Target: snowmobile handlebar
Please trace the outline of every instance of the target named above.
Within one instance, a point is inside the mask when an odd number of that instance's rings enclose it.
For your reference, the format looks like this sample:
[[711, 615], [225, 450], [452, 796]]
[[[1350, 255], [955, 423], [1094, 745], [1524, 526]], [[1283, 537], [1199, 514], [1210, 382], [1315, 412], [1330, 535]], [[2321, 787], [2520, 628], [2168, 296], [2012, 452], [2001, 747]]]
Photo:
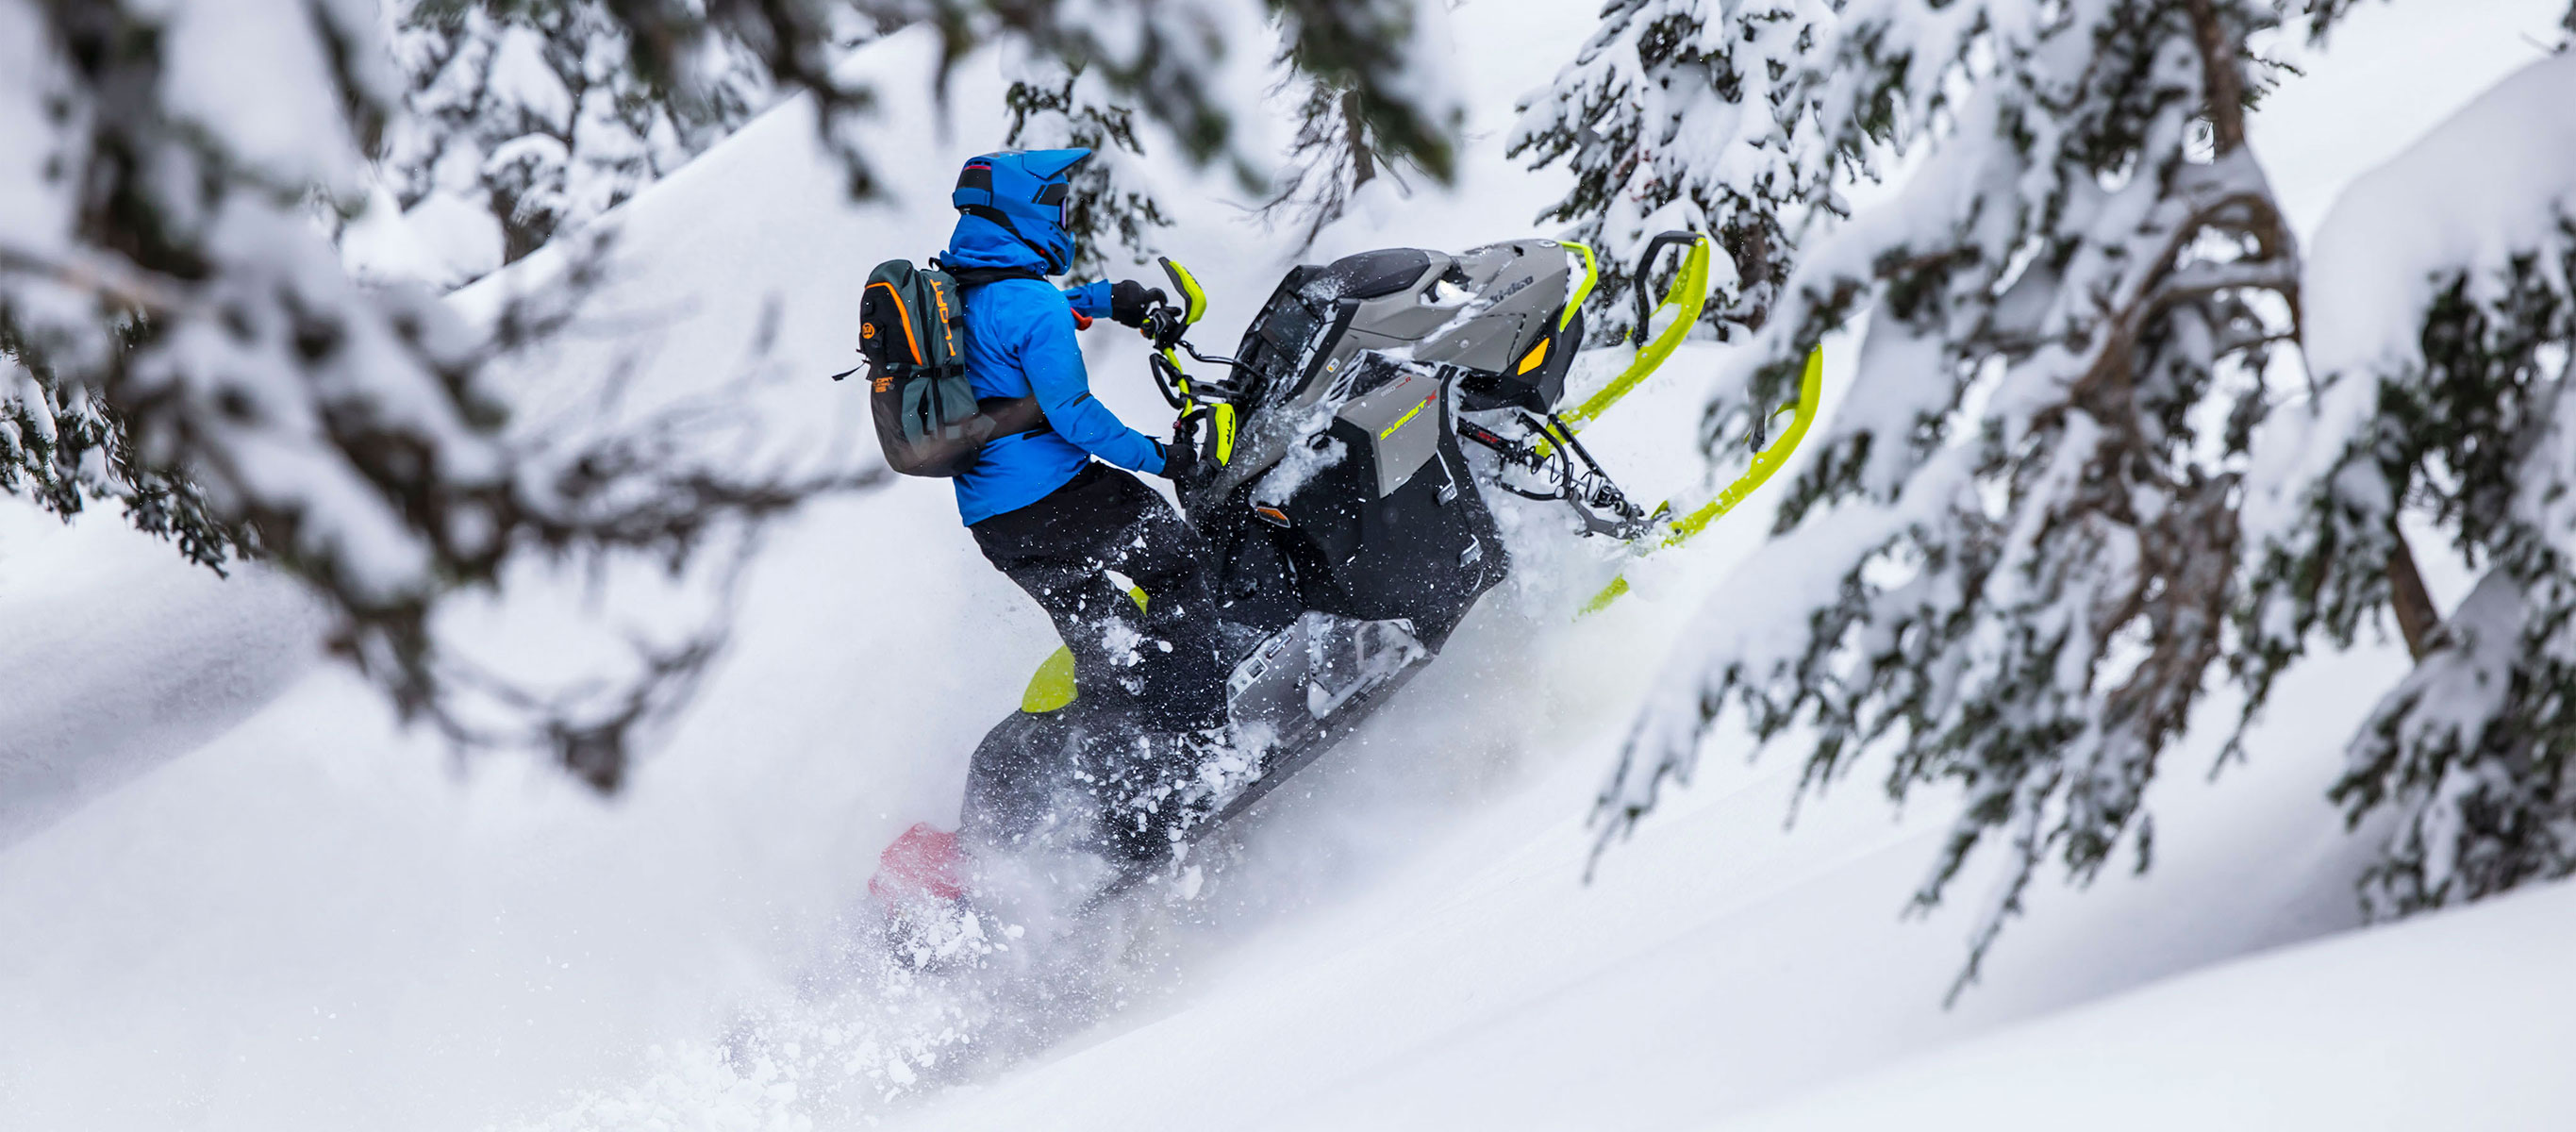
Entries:
[[1183, 310], [1163, 304], [1149, 311], [1140, 330], [1157, 351], [1169, 350], [1180, 344], [1182, 334], [1188, 329]]
[[1182, 336], [1203, 316], [1208, 306], [1205, 291], [1186, 268], [1166, 255], [1157, 259], [1179, 300], [1178, 306], [1167, 302], [1148, 312], [1140, 330], [1153, 346], [1149, 362], [1160, 392], [1174, 409], [1232, 401], [1238, 392], [1229, 382], [1202, 379], [1194, 381], [1181, 369], [1176, 350], [1203, 364], [1222, 365], [1231, 370], [1241, 367], [1238, 359], [1203, 354]]
[[1203, 354], [1184, 340], [1175, 338], [1167, 345], [1160, 345], [1148, 358], [1159, 390], [1169, 405], [1177, 409], [1234, 401], [1238, 392], [1230, 382], [1189, 376], [1180, 366], [1175, 350], [1187, 353], [1190, 358], [1202, 363], [1233, 368], [1240, 364], [1236, 359]]
[[1163, 306], [1149, 313], [1141, 330], [1153, 347], [1148, 360], [1159, 390], [1170, 405], [1177, 409], [1232, 400], [1237, 392], [1229, 382], [1191, 377], [1181, 369], [1175, 350], [1200, 363], [1225, 366], [1231, 371], [1242, 364], [1235, 358], [1202, 353], [1182, 336], [1193, 320], [1183, 308]]

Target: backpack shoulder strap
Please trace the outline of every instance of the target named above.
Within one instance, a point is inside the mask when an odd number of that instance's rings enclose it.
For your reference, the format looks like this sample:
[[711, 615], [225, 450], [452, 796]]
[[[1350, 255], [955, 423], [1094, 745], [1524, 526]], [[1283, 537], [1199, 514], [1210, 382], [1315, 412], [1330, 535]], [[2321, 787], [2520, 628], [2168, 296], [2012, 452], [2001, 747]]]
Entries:
[[1000, 436], [1047, 431], [1052, 428], [1035, 396], [1013, 398], [986, 398], [978, 400], [978, 410], [995, 422], [994, 436]]
[[1022, 267], [975, 267], [951, 268], [932, 260], [933, 264], [953, 278], [960, 288], [974, 287], [1005, 279], [1030, 279], [1042, 281], [1047, 277], [1037, 269]]

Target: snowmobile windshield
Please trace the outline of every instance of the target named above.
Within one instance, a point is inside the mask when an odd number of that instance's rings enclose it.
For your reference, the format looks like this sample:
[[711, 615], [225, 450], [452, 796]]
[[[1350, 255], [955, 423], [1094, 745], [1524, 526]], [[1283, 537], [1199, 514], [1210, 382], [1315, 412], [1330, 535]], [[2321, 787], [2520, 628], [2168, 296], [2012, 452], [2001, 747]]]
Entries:
[[1282, 285], [1246, 333], [1248, 346], [1239, 356], [1256, 379], [1247, 386], [1255, 392], [1254, 404], [1263, 404], [1293, 391], [1302, 375], [1299, 371], [1312, 361], [1316, 345], [1330, 328], [1332, 305], [1317, 304], [1298, 289], [1293, 278]]

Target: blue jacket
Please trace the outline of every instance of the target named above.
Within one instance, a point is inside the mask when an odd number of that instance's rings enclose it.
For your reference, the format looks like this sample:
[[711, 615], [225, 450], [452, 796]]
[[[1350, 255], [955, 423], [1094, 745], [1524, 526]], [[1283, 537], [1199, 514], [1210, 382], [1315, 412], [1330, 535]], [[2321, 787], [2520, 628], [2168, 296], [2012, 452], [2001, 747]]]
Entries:
[[[995, 439], [983, 447], [975, 464], [953, 479], [961, 519], [968, 525], [1033, 503], [1070, 481], [1093, 456], [1130, 470], [1159, 474], [1164, 465], [1157, 442], [1128, 427], [1091, 395], [1072, 313], [1105, 318], [1109, 313], [1110, 285], [1104, 282], [1061, 291], [1039, 279], [1006, 279], [964, 289], [968, 338], [966, 358], [970, 382], [978, 398], [1036, 396], [1051, 429]], [[1024, 267], [1044, 271], [1044, 263], [1034, 251], [987, 219], [963, 215], [940, 262], [947, 267]]]

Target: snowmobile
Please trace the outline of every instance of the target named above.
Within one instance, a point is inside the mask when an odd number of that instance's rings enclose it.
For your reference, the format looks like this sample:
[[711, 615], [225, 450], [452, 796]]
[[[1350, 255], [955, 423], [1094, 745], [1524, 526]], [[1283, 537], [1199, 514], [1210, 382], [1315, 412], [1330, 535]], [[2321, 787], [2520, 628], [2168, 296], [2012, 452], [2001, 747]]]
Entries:
[[[1132, 703], [1077, 689], [1071, 653], [1060, 649], [1037, 671], [1019, 709], [989, 731], [973, 756], [958, 841], [918, 826], [886, 854], [887, 868], [924, 873], [942, 895], [959, 891], [956, 858], [1036, 860], [1050, 881], [1107, 895], [1163, 868], [1349, 734], [1435, 657], [1464, 617], [1512, 568], [1486, 493], [1497, 489], [1570, 506], [1582, 532], [1653, 549], [1687, 540], [1765, 479], [1803, 436], [1817, 400], [1813, 357], [1786, 432], [1758, 449], [1752, 470], [1705, 506], [1686, 514], [1639, 506], [1614, 484], [1576, 434], [1653, 372], [1687, 335], [1706, 302], [1710, 240], [1692, 232], [1658, 236], [1638, 264], [1639, 281], [1674, 251], [1673, 284], [1653, 310], [1640, 287], [1637, 332], [1665, 323], [1625, 371], [1576, 407], [1564, 409], [1567, 377], [1586, 333], [1581, 304], [1598, 279], [1594, 252], [1580, 244], [1525, 238], [1451, 254], [1412, 247], [1374, 251], [1287, 272], [1229, 357], [1203, 354], [1184, 337], [1206, 311], [1206, 295], [1184, 267], [1162, 260], [1180, 301], [1147, 318], [1154, 380], [1185, 423], [1180, 443], [1197, 444], [1201, 476], [1177, 487], [1183, 511], [1214, 548], [1222, 631], [1236, 655], [1226, 690], [1232, 733], [1225, 743], [1176, 753], [1132, 721]], [[1616, 581], [1589, 608], [1613, 601], [1625, 585]], [[1223, 372], [1190, 374], [1180, 357]]]

